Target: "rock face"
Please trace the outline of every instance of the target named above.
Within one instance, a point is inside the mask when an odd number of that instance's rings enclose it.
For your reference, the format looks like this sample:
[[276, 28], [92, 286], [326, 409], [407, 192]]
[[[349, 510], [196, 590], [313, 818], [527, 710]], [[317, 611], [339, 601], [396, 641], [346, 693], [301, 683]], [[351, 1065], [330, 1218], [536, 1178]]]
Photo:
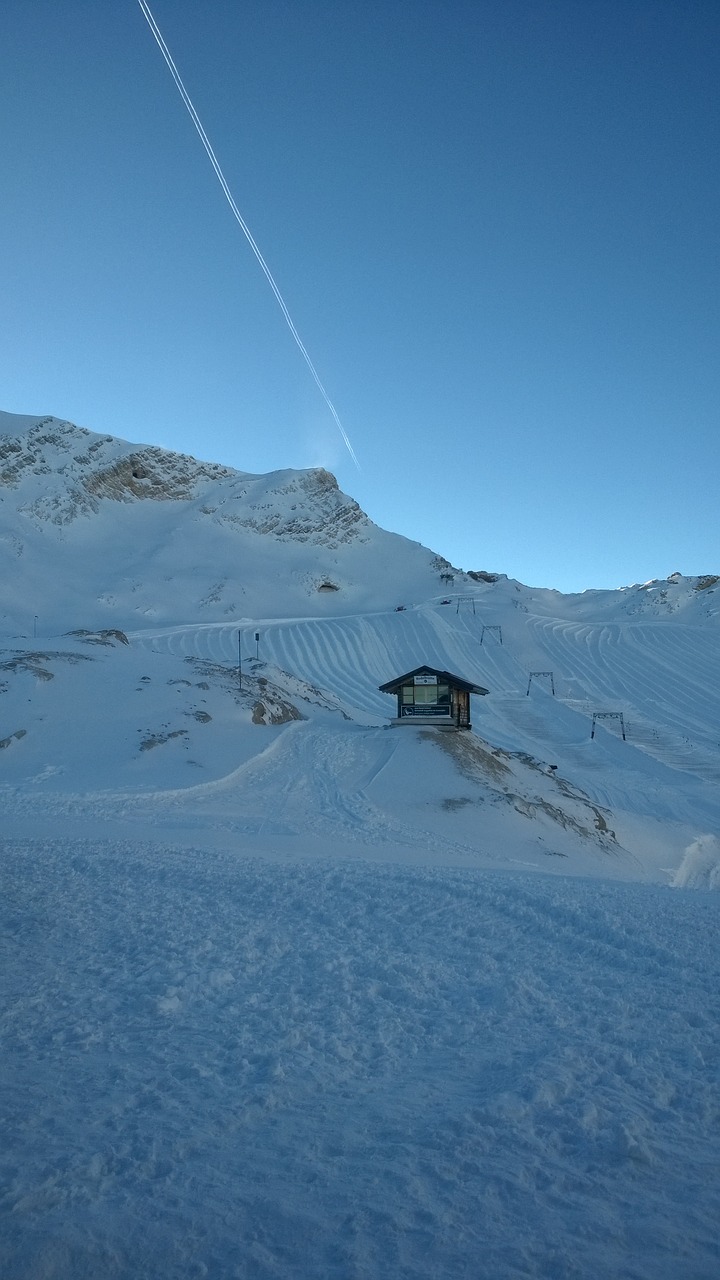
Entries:
[[361, 534], [362, 523], [369, 523], [357, 503], [341, 494], [334, 476], [323, 468], [299, 472], [286, 471], [257, 476], [152, 446], [136, 447], [110, 436], [100, 436], [65, 421], [45, 417], [17, 435], [0, 435], [0, 487], [24, 494], [17, 509], [27, 517], [60, 525], [100, 511], [102, 500], [129, 503], [139, 499], [160, 502], [192, 502], [211, 494], [213, 498], [202, 510], [229, 524], [276, 536], [315, 541], [332, 547]]
[[7, 570], [0, 581], [0, 632], [29, 634], [35, 617], [47, 620], [51, 605], [54, 629], [101, 631], [199, 619], [210, 622], [234, 617], [303, 616], [322, 610], [322, 616], [378, 606], [378, 584], [389, 608], [403, 598], [425, 597], [438, 591], [438, 566], [452, 567], [418, 544], [377, 528], [326, 469], [288, 470], [256, 475], [152, 446], [134, 444], [49, 417], [36, 419], [0, 413], [0, 550]]
[[152, 447], [147, 447], [129, 454], [108, 466], [90, 470], [89, 474], [83, 477], [83, 487], [93, 498], [107, 498], [119, 501], [131, 501], [135, 499], [149, 499], [158, 501], [189, 500], [196, 496], [196, 487], [205, 479], [218, 480], [233, 474], [228, 469], [200, 463], [191, 458]]

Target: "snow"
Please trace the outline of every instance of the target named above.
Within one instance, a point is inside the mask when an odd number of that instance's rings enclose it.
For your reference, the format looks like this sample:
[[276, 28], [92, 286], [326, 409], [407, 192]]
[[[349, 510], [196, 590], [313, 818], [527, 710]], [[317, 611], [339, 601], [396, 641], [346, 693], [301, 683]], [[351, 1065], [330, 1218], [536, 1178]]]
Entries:
[[720, 889], [720, 841], [716, 836], [707, 834], [698, 837], [685, 851], [683, 859], [672, 880], [673, 887], [682, 888], [697, 888]]
[[[720, 1272], [719, 1080], [720, 746], [720, 609], [713, 575], [569, 597], [508, 581], [477, 582], [424, 548], [376, 528], [322, 471], [256, 477], [37, 419], [0, 415], [0, 540], [7, 568], [0, 589], [1, 1012], [0, 1273], [4, 1278], [401, 1277], [709, 1279]], [[490, 689], [472, 700], [472, 734], [388, 726], [395, 704], [377, 686], [424, 661]], [[594, 711], [622, 711], [627, 739], [607, 720], [590, 736]], [[527, 691], [529, 672], [553, 670], [556, 696], [541, 677]]]
[[8, 841], [3, 931], [16, 961], [6, 972], [4, 1174], [2, 1275], [133, 1276], [557, 1276], [710, 1277], [717, 1274], [717, 915], [720, 898], [636, 885], [314, 859], [275, 861], [132, 841]]

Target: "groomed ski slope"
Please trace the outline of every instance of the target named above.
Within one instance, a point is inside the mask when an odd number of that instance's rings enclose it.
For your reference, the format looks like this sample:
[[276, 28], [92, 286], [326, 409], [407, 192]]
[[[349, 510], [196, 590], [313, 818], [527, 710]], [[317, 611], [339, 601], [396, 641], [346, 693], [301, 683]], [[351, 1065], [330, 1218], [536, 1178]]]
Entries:
[[[720, 780], [720, 685], [715, 677], [720, 663], [720, 628], [659, 622], [593, 625], [530, 616], [513, 625], [503, 615], [501, 640], [486, 620], [494, 614], [485, 600], [483, 614], [473, 614], [464, 599], [461, 607], [426, 604], [396, 613], [288, 621], [258, 621], [251, 624], [191, 626], [131, 633], [132, 642], [161, 651], [205, 658], [230, 665], [237, 663], [239, 630], [244, 657], [256, 655], [255, 631], [261, 631], [261, 658], [322, 687], [341, 691], [353, 717], [373, 724], [388, 720], [389, 700], [376, 686], [423, 661], [458, 672], [490, 689], [494, 698], [478, 705], [482, 719], [497, 697], [526, 697], [530, 672], [553, 671], [557, 701], [591, 719], [594, 711], [623, 711], [633, 741], [658, 758]], [[530, 686], [533, 700], [550, 689], [549, 681], [538, 676]]]
[[[484, 598], [482, 611], [472, 612], [473, 601], [460, 598], [449, 606], [431, 602], [397, 612], [348, 617], [259, 622], [243, 626], [195, 626], [132, 634], [132, 643], [156, 653], [201, 657], [230, 665], [237, 662], [238, 632], [246, 659], [258, 653], [268, 664], [335, 693], [346, 714], [360, 724], [382, 726], [394, 713], [394, 700], [378, 692], [378, 685], [423, 661], [454, 671], [490, 690], [489, 697], [473, 699], [474, 730], [495, 745], [512, 752], [522, 751], [553, 765], [597, 803], [628, 816], [624, 843], [640, 840], [644, 855], [650, 852], [647, 839], [632, 829], [636, 817], [665, 825], [665, 831], [653, 830], [651, 838], [666, 850], [670, 824], [686, 823], [686, 837], [675, 843], [675, 864], [692, 833], [717, 829], [720, 774], [720, 682], [720, 630], [713, 626], [662, 621], [591, 624], [554, 620], [517, 610], [493, 611]], [[593, 713], [622, 713], [626, 739], [621, 741], [620, 720], [600, 720], [591, 739]], [[529, 673], [552, 672], [556, 697], [551, 695], [549, 678]]]

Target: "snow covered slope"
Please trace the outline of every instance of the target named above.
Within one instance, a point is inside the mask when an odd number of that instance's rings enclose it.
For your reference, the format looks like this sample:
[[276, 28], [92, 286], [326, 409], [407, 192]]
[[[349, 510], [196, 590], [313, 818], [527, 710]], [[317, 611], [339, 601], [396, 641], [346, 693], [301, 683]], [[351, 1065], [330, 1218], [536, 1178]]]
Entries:
[[11, 632], [32, 629], [35, 613], [42, 633], [76, 626], [106, 627], [264, 616], [328, 615], [396, 605], [404, 592], [426, 596], [446, 563], [418, 544], [377, 528], [323, 469], [252, 475], [148, 446], [133, 445], [50, 418], [33, 420], [0, 414], [0, 540], [5, 566], [0, 597], [0, 629]]
[[[718, 1274], [718, 923], [720, 888], [720, 581], [710, 574], [570, 597], [450, 566], [440, 555], [375, 526], [324, 470], [256, 476], [83, 431], [65, 422], [0, 416], [0, 856], [0, 1016], [6, 1083], [0, 1108], [0, 1271], [5, 1279], [182, 1280], [193, 1277], [527, 1280], [709, 1280]], [[389, 726], [395, 704], [377, 686], [423, 663], [453, 671], [491, 692], [472, 701], [472, 733]]]
[[[184, 809], [224, 794], [223, 819], [257, 831], [280, 778], [293, 780], [282, 829], [340, 835], [365, 848], [413, 848], [417, 858], [472, 863], [479, 857], [525, 865], [668, 879], [694, 836], [717, 831], [720, 772], [720, 588], [713, 575], [566, 597], [487, 573], [464, 573], [420, 545], [377, 528], [323, 470], [252, 476], [214, 464], [90, 433], [62, 421], [1, 416], [0, 537], [3, 546], [0, 764], [8, 809], [65, 807], [75, 793], [116, 793], [116, 804], [139, 811], [133, 796], [184, 793]], [[394, 706], [378, 685], [423, 662], [456, 672], [491, 691], [475, 701], [476, 759], [447, 754], [448, 740], [410, 730], [384, 737]], [[238, 688], [238, 653], [246, 666], [244, 688]]]

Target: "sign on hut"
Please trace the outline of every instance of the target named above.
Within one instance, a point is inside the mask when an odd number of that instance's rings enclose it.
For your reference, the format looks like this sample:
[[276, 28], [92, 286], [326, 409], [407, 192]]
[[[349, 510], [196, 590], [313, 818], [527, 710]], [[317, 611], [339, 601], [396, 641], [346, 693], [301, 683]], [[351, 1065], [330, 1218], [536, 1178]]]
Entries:
[[397, 696], [397, 716], [393, 724], [430, 724], [442, 727], [471, 728], [470, 715], [470, 694], [486, 695], [489, 691], [482, 687], [471, 683], [451, 673], [426, 666], [421, 666], [380, 686], [380, 691]]

